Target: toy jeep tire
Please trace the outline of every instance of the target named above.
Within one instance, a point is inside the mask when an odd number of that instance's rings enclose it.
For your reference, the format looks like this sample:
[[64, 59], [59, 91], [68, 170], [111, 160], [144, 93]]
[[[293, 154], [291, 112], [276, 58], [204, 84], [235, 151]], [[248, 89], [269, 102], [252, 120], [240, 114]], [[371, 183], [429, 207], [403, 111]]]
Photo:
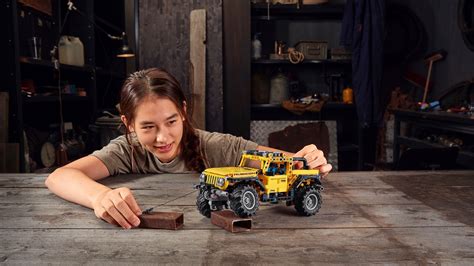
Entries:
[[299, 188], [296, 194], [295, 201], [295, 208], [300, 215], [305, 216], [309, 216], [314, 215], [318, 212], [321, 207], [322, 202], [322, 198], [319, 191], [316, 187], [312, 186], [303, 187]]
[[197, 208], [202, 215], [207, 217], [210, 218], [211, 214], [211, 206], [209, 205], [209, 201], [207, 196], [206, 198], [206, 193], [208, 197], [209, 191], [201, 188], [199, 191], [199, 195], [198, 193], [196, 204]]
[[258, 195], [254, 187], [250, 185], [242, 185], [237, 186], [232, 192], [230, 196], [230, 207], [238, 216], [243, 217], [247, 217], [251, 216], [255, 214], [259, 206], [259, 200]]

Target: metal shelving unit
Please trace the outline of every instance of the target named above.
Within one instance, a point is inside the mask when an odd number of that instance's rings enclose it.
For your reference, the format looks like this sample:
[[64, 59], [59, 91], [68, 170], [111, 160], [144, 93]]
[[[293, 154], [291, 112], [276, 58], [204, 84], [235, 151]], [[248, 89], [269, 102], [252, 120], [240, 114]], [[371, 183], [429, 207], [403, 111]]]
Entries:
[[[66, 23], [64, 23], [67, 10], [67, 1], [51, 0], [51, 15], [14, 0], [2, 1], [0, 8], [0, 16], [4, 37], [0, 42], [0, 54], [4, 61], [1, 67], [2, 73], [0, 91], [7, 91], [9, 95], [9, 142], [19, 144], [19, 158], [20, 172], [25, 172], [27, 144], [24, 137], [25, 129], [33, 122], [35, 127], [41, 126], [45, 131], [51, 123], [59, 124], [59, 98], [58, 89], [66, 84], [73, 84], [85, 90], [86, 96], [75, 94], [62, 93], [63, 109], [65, 119], [86, 129], [95, 121], [96, 114], [101, 104], [99, 97], [103, 88], [102, 84], [110, 83], [109, 79], [115, 79], [121, 82], [125, 76], [125, 62], [115, 62], [113, 70], [103, 70], [108, 65], [101, 61], [103, 56], [98, 60], [96, 48], [98, 35], [103, 33], [97, 32], [91, 21], [98, 15], [111, 17], [124, 24], [123, 1], [115, 2], [112, 13], [108, 7], [106, 14], [96, 14], [104, 4], [94, 0], [74, 1], [74, 4], [85, 16], [73, 11], [69, 13]], [[59, 64], [59, 72], [55, 68], [49, 52], [59, 40], [59, 35], [70, 35], [79, 37], [84, 47], [84, 66], [78, 66]], [[35, 59], [30, 54], [28, 43], [28, 37], [41, 37], [41, 59]], [[24, 93], [23, 82], [28, 82], [33, 92]], [[64, 24], [63, 29], [60, 33], [60, 26]], [[77, 110], [88, 110], [86, 112]]]

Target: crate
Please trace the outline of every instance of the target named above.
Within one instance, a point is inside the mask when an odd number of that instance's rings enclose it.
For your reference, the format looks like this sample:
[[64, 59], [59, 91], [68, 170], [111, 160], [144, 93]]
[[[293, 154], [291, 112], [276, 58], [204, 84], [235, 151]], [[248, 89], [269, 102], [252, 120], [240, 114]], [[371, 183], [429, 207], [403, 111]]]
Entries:
[[325, 41], [299, 41], [295, 46], [296, 49], [304, 54], [305, 61], [306, 60], [320, 60], [327, 59], [327, 53], [328, 43]]

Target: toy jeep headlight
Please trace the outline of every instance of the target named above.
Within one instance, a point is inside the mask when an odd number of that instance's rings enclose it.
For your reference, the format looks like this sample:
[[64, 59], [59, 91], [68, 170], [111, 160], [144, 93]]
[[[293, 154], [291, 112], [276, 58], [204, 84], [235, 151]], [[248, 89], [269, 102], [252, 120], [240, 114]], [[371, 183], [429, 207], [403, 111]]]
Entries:
[[225, 183], [225, 178], [218, 178], [216, 184], [218, 186], [223, 186]]
[[204, 174], [200, 174], [199, 181], [202, 183], [206, 182], [205, 181], [205, 175]]

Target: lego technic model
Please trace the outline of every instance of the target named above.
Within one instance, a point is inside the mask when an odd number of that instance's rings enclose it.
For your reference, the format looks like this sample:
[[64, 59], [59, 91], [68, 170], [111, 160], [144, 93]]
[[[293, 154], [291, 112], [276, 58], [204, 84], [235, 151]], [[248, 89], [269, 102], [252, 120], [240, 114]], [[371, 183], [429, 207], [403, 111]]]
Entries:
[[[259, 201], [277, 203], [284, 200], [288, 206], [294, 205], [296, 210], [300, 215], [309, 216], [316, 214], [320, 209], [322, 202], [321, 192], [323, 188], [320, 179], [319, 170], [309, 170], [305, 158], [288, 157], [280, 152], [273, 152], [250, 150], [243, 152], [239, 165], [234, 167], [207, 168], [200, 176], [200, 184], [195, 187], [199, 189], [196, 205], [200, 213], [209, 218], [212, 211], [217, 211], [230, 207], [239, 217], [248, 217], [255, 214], [259, 206]], [[299, 169], [295, 169], [295, 165], [300, 161], [303, 166]]]

